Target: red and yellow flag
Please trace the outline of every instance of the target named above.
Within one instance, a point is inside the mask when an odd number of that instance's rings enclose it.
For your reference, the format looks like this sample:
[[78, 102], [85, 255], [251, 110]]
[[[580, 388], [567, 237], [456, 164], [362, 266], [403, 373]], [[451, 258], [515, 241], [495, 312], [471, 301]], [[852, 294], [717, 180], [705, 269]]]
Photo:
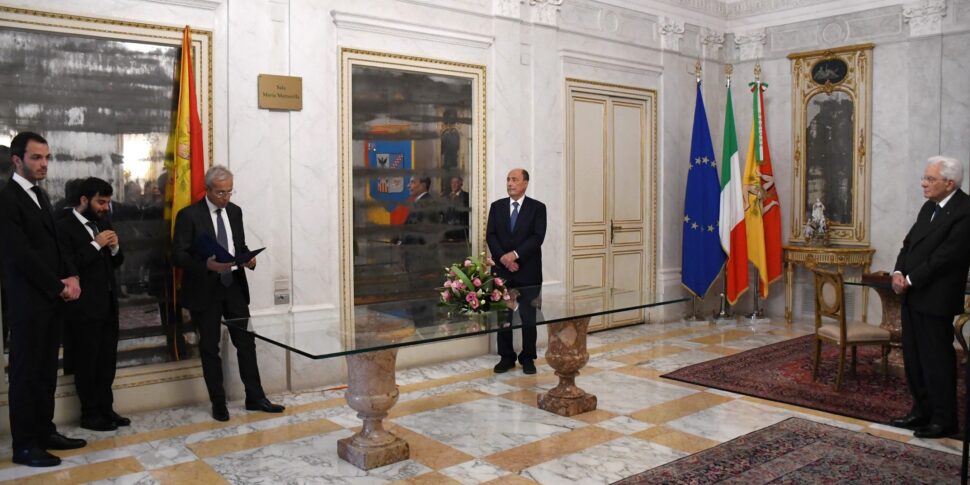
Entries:
[[745, 221], [747, 241], [748, 257], [758, 270], [760, 282], [760, 293], [762, 298], [767, 298], [770, 284], [780, 278], [782, 271], [781, 216], [780, 203], [775, 184], [767, 140], [763, 93], [768, 85], [758, 81], [751, 84], [753, 95], [753, 116], [751, 133], [743, 178], [745, 197]]
[[174, 156], [165, 163], [168, 176], [165, 191], [165, 219], [170, 221], [170, 232], [174, 235], [175, 218], [181, 209], [200, 199], [205, 193], [204, 175], [205, 167], [202, 126], [200, 120], [194, 78], [190, 26], [184, 28], [179, 75], [179, 96], [176, 120], [171, 140]]

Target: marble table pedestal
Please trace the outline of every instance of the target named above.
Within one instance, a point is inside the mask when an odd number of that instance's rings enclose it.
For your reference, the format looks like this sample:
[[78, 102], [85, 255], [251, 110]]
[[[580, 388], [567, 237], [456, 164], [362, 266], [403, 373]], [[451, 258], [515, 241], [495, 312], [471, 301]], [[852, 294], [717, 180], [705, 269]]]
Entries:
[[590, 318], [584, 317], [547, 325], [549, 345], [545, 355], [547, 363], [555, 370], [559, 380], [557, 386], [538, 397], [538, 408], [564, 416], [571, 416], [595, 410], [597, 405], [597, 396], [585, 392], [575, 384], [575, 378], [579, 375], [579, 371], [588, 362], [589, 356], [586, 345], [587, 329]]
[[363, 420], [362, 429], [353, 436], [338, 440], [338, 457], [364, 470], [372, 469], [408, 459], [409, 455], [409, 444], [404, 440], [384, 429], [383, 422], [392, 406], [397, 402], [399, 395], [395, 379], [395, 367], [397, 348], [347, 356], [348, 378], [348, 387], [345, 396], [349, 406], [358, 412], [358, 417]]

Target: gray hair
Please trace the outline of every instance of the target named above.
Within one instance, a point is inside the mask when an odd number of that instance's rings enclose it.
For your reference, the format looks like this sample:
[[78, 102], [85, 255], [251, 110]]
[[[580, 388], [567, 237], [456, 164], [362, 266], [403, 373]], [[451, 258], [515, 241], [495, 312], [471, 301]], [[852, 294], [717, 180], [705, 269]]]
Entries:
[[940, 167], [940, 174], [944, 179], [953, 181], [958, 188], [962, 185], [963, 173], [963, 167], [961, 162], [955, 158], [938, 155], [929, 158], [927, 162], [928, 166], [939, 165]]
[[205, 187], [211, 187], [213, 183], [231, 178], [233, 177], [232, 172], [224, 166], [220, 165], [213, 165], [205, 174]]

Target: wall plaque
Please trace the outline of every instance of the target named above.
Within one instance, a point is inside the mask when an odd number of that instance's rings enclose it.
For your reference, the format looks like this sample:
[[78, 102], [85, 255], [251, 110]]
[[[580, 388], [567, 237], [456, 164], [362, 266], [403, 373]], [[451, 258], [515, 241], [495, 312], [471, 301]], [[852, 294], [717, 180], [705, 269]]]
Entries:
[[302, 78], [300, 77], [260, 74], [258, 77], [258, 107], [265, 109], [290, 110], [302, 110]]

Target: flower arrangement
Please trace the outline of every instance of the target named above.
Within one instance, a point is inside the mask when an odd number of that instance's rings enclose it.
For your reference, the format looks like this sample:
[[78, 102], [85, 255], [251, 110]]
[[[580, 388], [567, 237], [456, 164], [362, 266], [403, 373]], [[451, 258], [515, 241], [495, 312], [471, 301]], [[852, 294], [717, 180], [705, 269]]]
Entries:
[[495, 265], [494, 261], [490, 258], [485, 257], [485, 253], [481, 253], [478, 258], [468, 257], [462, 262], [453, 264], [445, 269], [445, 280], [442, 287], [438, 289], [440, 293], [439, 306], [451, 306], [461, 313], [483, 313], [507, 308], [506, 303], [511, 297], [503, 279], [492, 274], [491, 267]]

